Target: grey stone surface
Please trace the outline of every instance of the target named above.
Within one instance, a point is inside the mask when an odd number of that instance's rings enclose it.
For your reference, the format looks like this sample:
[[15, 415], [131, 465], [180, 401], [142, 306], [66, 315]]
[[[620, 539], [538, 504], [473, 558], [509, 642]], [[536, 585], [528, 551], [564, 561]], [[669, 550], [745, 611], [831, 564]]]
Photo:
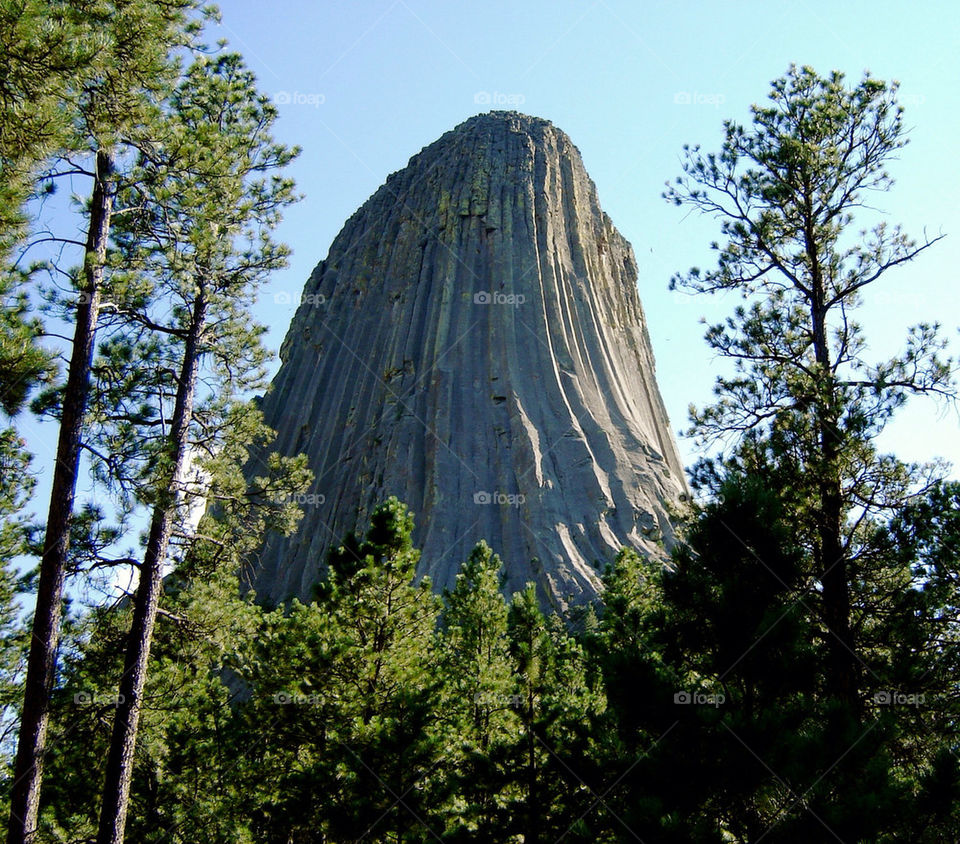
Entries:
[[667, 508], [686, 492], [683, 471], [657, 385], [632, 249], [599, 206], [596, 191], [570, 138], [547, 121], [510, 112], [493, 112], [471, 118], [417, 154], [350, 218], [309, 280], [281, 352], [283, 364], [263, 402], [267, 422], [279, 432], [275, 448], [286, 454], [306, 453], [316, 477], [299, 532], [291, 537], [269, 536], [259, 557], [255, 586], [265, 601], [311, 595], [329, 547], [366, 523], [373, 506], [395, 494], [415, 512], [422, 569], [438, 589], [452, 585], [460, 563], [482, 537], [505, 559], [508, 592], [534, 580], [544, 603], [559, 607], [587, 600], [597, 592], [599, 572], [623, 544], [656, 555], [673, 538]]

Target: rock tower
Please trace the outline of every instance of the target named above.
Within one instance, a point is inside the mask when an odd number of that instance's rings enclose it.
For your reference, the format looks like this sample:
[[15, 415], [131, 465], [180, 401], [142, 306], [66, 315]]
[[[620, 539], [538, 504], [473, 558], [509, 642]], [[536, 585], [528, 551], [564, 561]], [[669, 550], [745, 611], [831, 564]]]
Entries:
[[281, 351], [282, 365], [263, 403], [267, 423], [279, 432], [275, 448], [286, 454], [306, 453], [315, 476], [299, 531], [291, 537], [268, 536], [259, 558], [254, 586], [266, 601], [310, 596], [330, 546], [352, 531], [363, 531], [375, 504], [395, 494], [416, 514], [415, 544], [423, 551], [419, 570], [439, 588], [452, 586], [460, 564], [477, 541], [484, 538], [504, 560], [508, 592], [534, 580], [545, 604], [560, 608], [594, 596], [603, 567], [624, 544], [654, 555], [673, 539], [668, 509], [686, 493], [683, 470], [658, 388], [632, 249], [599, 206], [596, 190], [568, 136], [545, 120], [500, 110], [469, 119], [414, 156], [351, 217], [309, 279]]

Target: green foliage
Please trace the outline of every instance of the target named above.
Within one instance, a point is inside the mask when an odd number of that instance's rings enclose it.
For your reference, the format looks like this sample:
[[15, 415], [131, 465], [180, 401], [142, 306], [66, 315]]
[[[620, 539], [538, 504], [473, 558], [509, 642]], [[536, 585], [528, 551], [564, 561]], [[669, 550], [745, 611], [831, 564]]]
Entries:
[[594, 726], [596, 748], [593, 757], [608, 786], [600, 791], [604, 798], [601, 804], [612, 840], [656, 840], [660, 841], [713, 840], [691, 834], [698, 828], [697, 801], [702, 792], [703, 768], [688, 766], [689, 757], [662, 748], [677, 726], [678, 707], [674, 706], [674, 693], [686, 687], [680, 682], [681, 670], [665, 661], [661, 635], [665, 613], [662, 582], [662, 566], [642, 559], [636, 552], [624, 548], [603, 575], [604, 589], [597, 622], [585, 642], [593, 669], [599, 674], [607, 699], [607, 707]]
[[[899, 229], [882, 222], [854, 236], [849, 229], [872, 191], [885, 191], [893, 184], [885, 166], [906, 143], [895, 87], [866, 76], [859, 84], [847, 89], [842, 73], [820, 78], [811, 68], [791, 66], [787, 75], [773, 83], [768, 106], [752, 106], [753, 125], [748, 129], [727, 120], [720, 154], [701, 154], [698, 147], [685, 149], [684, 172], [663, 196], [718, 218], [726, 243], [713, 245], [718, 254], [717, 268], [702, 273], [697, 267], [671, 281], [694, 292], [737, 291], [748, 301], [723, 323], [709, 327], [705, 340], [719, 355], [733, 361], [733, 374], [717, 377], [714, 404], [691, 412], [694, 433], [705, 443], [724, 439], [734, 447], [727, 466], [771, 477], [796, 510], [795, 529], [820, 586], [813, 600], [826, 630], [823, 640], [833, 662], [827, 677], [833, 695], [857, 719], [866, 704], [861, 615], [886, 574], [871, 545], [890, 513], [903, 506], [915, 490], [943, 475], [942, 465], [912, 466], [877, 451], [875, 439], [911, 393], [955, 398], [954, 369], [936, 323], [922, 323], [909, 330], [901, 353], [888, 361], [872, 362], [866, 358], [867, 338], [853, 316], [867, 290], [891, 269], [916, 257], [940, 238], [917, 245]], [[709, 461], [697, 474], [710, 475]]]
[[[29, 308], [25, 293], [14, 283], [15, 277], [10, 274], [0, 277], [0, 411], [12, 417], [22, 409], [31, 390], [40, 382], [52, 375], [54, 369], [51, 356], [39, 346], [40, 323], [29, 317]], [[29, 500], [34, 486], [34, 479], [30, 472], [31, 457], [15, 427], [0, 427], [0, 566], [6, 566], [18, 555], [26, 553], [30, 525], [20, 513]]]
[[29, 233], [30, 216], [25, 206], [28, 200], [52, 192], [57, 173], [77, 172], [77, 163], [68, 161], [69, 153], [116, 147], [151, 124], [154, 106], [176, 69], [170, 61], [170, 51], [195, 45], [200, 24], [188, 18], [200, 5], [194, 0], [180, 0], [161, 4], [132, 0], [17, 0], [0, 4], [0, 204], [0, 256], [6, 257], [11, 247]]
[[63, 91], [68, 79], [81, 69], [90, 66], [96, 54], [96, 43], [81, 37], [74, 16], [67, 16], [68, 4], [25, 0], [0, 4], [0, 194], [0, 255], [5, 257], [11, 246], [25, 233], [27, 219], [23, 206], [31, 192], [35, 175], [48, 155], [67, 146], [70, 126], [70, 113], [61, 107]]
[[514, 677], [507, 636], [507, 605], [501, 592], [502, 562], [484, 542], [474, 548], [457, 577], [454, 589], [445, 592], [439, 641], [439, 667], [443, 681], [442, 698], [438, 709], [448, 744], [445, 754], [448, 761], [446, 771], [454, 796], [451, 803], [452, 817], [447, 821], [450, 840], [473, 840], [494, 835], [512, 800], [500, 763], [519, 728], [514, 687]]
[[[354, 537], [333, 553], [317, 601], [265, 611], [240, 599], [224, 555], [250, 542], [246, 509], [202, 522], [200, 552], [169, 579], [148, 684], [132, 797], [131, 834], [144, 841], [478, 840], [724, 842], [821, 840], [828, 829], [846, 840], [949, 841], [960, 804], [955, 702], [957, 586], [954, 560], [960, 522], [959, 485], [934, 487], [889, 523], [874, 545], [912, 585], [875, 597], [868, 691], [921, 692], [922, 706], [872, 699], [863, 722], [850, 718], [828, 692], [829, 666], [811, 566], [793, 527], [793, 509], [762, 476], [718, 475], [715, 498], [695, 509], [669, 569], [624, 549], [605, 573], [603, 600], [587, 632], [576, 638], [556, 616], [544, 617], [532, 585], [506, 602], [500, 591], [501, 562], [482, 542], [474, 549], [441, 605], [426, 580], [416, 583], [411, 514], [394, 498], [375, 510], [365, 538]], [[127, 625], [125, 609], [96, 613], [77, 634], [59, 694], [51, 788], [43, 817], [50, 840], [67, 840], [95, 823], [96, 780], [108, 733], [121, 630]]]
[[[23, 509], [28, 506], [36, 481], [30, 470], [32, 458], [16, 428], [0, 426], [0, 754], [4, 776], [12, 753], [22, 689], [22, 675], [28, 638], [20, 617], [20, 593], [25, 590], [16, 578], [15, 560], [31, 551], [31, 540], [36, 527]], [[30, 317], [25, 294], [14, 285], [15, 275], [9, 274], [0, 278], [0, 411], [11, 416], [21, 411], [31, 389], [53, 372], [51, 357], [38, 345], [40, 325]]]
[[[819, 634], [817, 617], [812, 613], [813, 582], [778, 494], [759, 477], [725, 477], [716, 499], [701, 511], [677, 553], [676, 569], [663, 578], [665, 608], [662, 651], [666, 660], [676, 669], [681, 690], [692, 692], [691, 702], [679, 710], [680, 724], [666, 742], [684, 747], [682, 758], [704, 759], [698, 780], [701, 819], [745, 842], [765, 833], [774, 840], [789, 840], [801, 831], [814, 835], [807, 825], [820, 811], [813, 786], [835, 759], [835, 747], [825, 741], [819, 693], [823, 687], [822, 668], [814, 640]], [[805, 806], [796, 802], [800, 794], [805, 794]], [[836, 771], [829, 787], [835, 791]]]
[[[201, 581], [168, 585], [164, 610], [155, 638], [143, 704], [127, 834], [130, 840], [149, 842], [246, 842], [243, 820], [229, 809], [240, 798], [229, 789], [237, 755], [229, 729], [233, 716], [229, 701], [236, 695], [222, 680], [225, 654], [255, 631], [259, 610], [238, 598], [237, 578], [221, 575]], [[41, 827], [43, 841], [73, 841], [96, 834], [104, 767], [114, 716], [126, 631], [129, 626], [129, 607], [98, 610], [83, 619], [66, 644], [68, 656], [55, 700]]]
[[502, 562], [485, 543], [480, 542], [473, 550], [457, 576], [455, 588], [444, 595], [441, 644], [442, 670], [449, 679], [445, 686], [447, 697], [443, 709], [454, 722], [459, 737], [468, 743], [461, 749], [467, 754], [487, 751], [494, 737], [516, 725], [513, 709], [513, 675], [507, 637], [507, 605], [501, 592]]
[[608, 797], [612, 811], [640, 837], [666, 841], [820, 840], [827, 830], [845, 840], [949, 840], [958, 808], [956, 708], [956, 609], [959, 593], [955, 575], [958, 485], [939, 485], [914, 499], [872, 539], [867, 579], [855, 588], [853, 613], [864, 670], [864, 715], [858, 719], [831, 694], [829, 653], [812, 564], [795, 529], [796, 510], [763, 476], [730, 473], [714, 476], [714, 495], [689, 521], [670, 570], [657, 570], [625, 551], [606, 574], [602, 614], [586, 642], [603, 675], [608, 700], [598, 757], [609, 771], [620, 771], [622, 792]]
[[[733, 374], [718, 376], [713, 405], [691, 411], [693, 431], [705, 444], [722, 440], [731, 448], [720, 458], [702, 460], [693, 472], [695, 486], [713, 498], [695, 521], [677, 560], [677, 573], [664, 578], [664, 628], [672, 633], [656, 651], [691, 682], [721, 684], [727, 705], [700, 724], [696, 756], [724, 766], [701, 784], [699, 813], [732, 840], [796, 840], [822, 837], [824, 827], [845, 840], [938, 840], [932, 816], [915, 815], [921, 780], [930, 773], [948, 793], [952, 775], [941, 751], [952, 733], [941, 704], [939, 724], [925, 707], [896, 705], [897, 697], [946, 700], [953, 694], [930, 660], [950, 651], [949, 588], [926, 590], [921, 553], [904, 521], [944, 472], [942, 465], [913, 466], [878, 452], [875, 439], [911, 393], [954, 398], [954, 366], [933, 322], [910, 328], [900, 355], [875, 363], [866, 357], [867, 338], [853, 315], [871, 285], [939, 240], [915, 244], [898, 228], [881, 223], [854, 235], [851, 226], [872, 193], [893, 185], [885, 166], [906, 143], [895, 86], [866, 77], [848, 89], [840, 72], [821, 78], [811, 68], [794, 66], [773, 84], [768, 105], [753, 107], [751, 128], [726, 121], [720, 153], [703, 155], [698, 148], [685, 148], [684, 173], [664, 194], [668, 200], [717, 217], [724, 237], [715, 269], [678, 275], [671, 282], [694, 292], [737, 291], [747, 300], [726, 321], [707, 329], [707, 345], [733, 363]], [[722, 740], [733, 738], [741, 745], [724, 749]]]
[[891, 736], [888, 746], [898, 783], [910, 798], [892, 834], [924, 842], [947, 840], [955, 829], [960, 811], [960, 735], [958, 731], [957, 680], [960, 656], [958, 553], [960, 546], [960, 483], [943, 482], [912, 498], [883, 531], [884, 579], [876, 579], [865, 603], [862, 622], [872, 716], [885, 724]]
[[[159, 4], [133, 0], [101, 0], [67, 3], [4, 3], [0, 12], [3, 40], [0, 44], [0, 71], [4, 117], [0, 140], [0, 254], [5, 259], [12, 245], [25, 235], [28, 221], [22, 205], [31, 194], [46, 195], [54, 190], [56, 179], [81, 175], [91, 178], [90, 202], [84, 206], [68, 237], [46, 234], [38, 240], [76, 248], [75, 229], [86, 230], [80, 267], [67, 270], [52, 261], [46, 265], [58, 283], [62, 276], [79, 296], [70, 301], [59, 297], [68, 322], [74, 323], [74, 337], [66, 383], [60, 396], [61, 424], [37, 591], [11, 799], [9, 840], [23, 840], [36, 823], [51, 686], [54, 680], [61, 616], [61, 604], [77, 479], [85, 408], [89, 393], [89, 370], [103, 286], [103, 268], [117, 185], [117, 165], [134, 142], [153, 131], [160, 101], [180, 69], [175, 51], [193, 45], [197, 27], [186, 18], [196, 7], [194, 0]], [[8, 395], [4, 384], [5, 400], [22, 401], [26, 393]]]
[[[258, 340], [265, 329], [254, 322], [250, 314], [259, 284], [271, 270], [284, 266], [287, 250], [270, 239], [282, 208], [294, 201], [291, 182], [276, 174], [296, 153], [273, 142], [270, 132], [277, 111], [257, 90], [253, 76], [234, 53], [210, 61], [204, 56], [191, 66], [170, 96], [169, 113], [146, 151], [141, 148], [133, 184], [118, 197], [131, 205], [113, 231], [123, 268], [118, 276], [122, 290], [114, 290], [117, 333], [129, 347], [154, 353], [138, 364], [172, 372], [176, 387], [172, 395], [161, 389], [143, 394], [143, 401], [155, 411], [145, 428], [129, 424], [129, 415], [121, 412], [119, 428], [111, 425], [114, 409], [102, 406], [103, 426], [111, 437], [119, 430], [138, 442], [126, 450], [131, 466], [122, 466], [116, 485], [124, 508], [140, 505], [150, 508], [150, 528], [142, 559], [104, 785], [98, 841], [118, 844], [123, 840], [139, 715], [157, 609], [162, 593], [162, 571], [175, 535], [189, 543], [194, 515], [204, 504], [211, 477], [204, 456], [215, 458], [229, 436], [257, 434], [258, 426], [238, 425], [241, 393], [263, 384], [266, 353]], [[97, 452], [104, 475], [116, 468], [111, 456]], [[97, 444], [99, 430], [89, 436]]]
[[358, 559], [342, 550], [331, 557], [330, 574], [319, 601], [306, 606], [295, 601], [287, 613], [281, 608], [265, 616], [255, 639], [240, 648], [235, 669], [250, 691], [242, 713], [243, 723], [263, 736], [250, 754], [248, 809], [255, 838], [260, 841], [369, 840], [423, 840], [436, 826], [439, 806], [437, 769], [442, 757], [436, 714], [439, 697], [434, 633], [440, 607], [427, 579], [413, 584], [417, 553], [410, 545], [411, 516], [395, 498], [376, 508], [366, 540], [350, 543], [361, 552]]
[[13, 417], [23, 406], [30, 390], [41, 380], [51, 374], [53, 369], [50, 355], [39, 346], [41, 327], [38, 321], [29, 317], [29, 306], [22, 285], [17, 285], [13, 274], [0, 278], [0, 410]]
[[93, 367], [96, 385], [88, 416], [95, 468], [124, 500], [124, 506], [154, 503], [153, 493], [166, 487], [159, 479], [170, 475], [169, 429], [162, 420], [173, 418], [178, 375], [187, 354], [197, 358], [197, 392], [189, 422], [189, 440], [196, 471], [211, 472], [227, 437], [246, 431], [248, 445], [258, 438], [253, 407], [242, 408], [240, 398], [265, 386], [265, 366], [269, 356], [260, 343], [265, 329], [251, 317], [257, 290], [268, 274], [285, 265], [288, 249], [270, 238], [284, 208], [295, 200], [292, 183], [278, 173], [297, 153], [274, 142], [270, 133], [277, 111], [257, 90], [254, 77], [236, 53], [198, 59], [182, 76], [167, 105], [167, 113], [148, 149], [141, 149], [128, 186], [118, 198], [132, 210], [116, 221], [106, 297], [111, 307], [101, 330], [110, 332]]
[[[176, 575], [169, 579], [148, 677], [131, 799], [130, 834], [143, 841], [307, 841], [324, 840], [419, 841], [431, 836], [452, 840], [554, 840], [562, 834], [574, 840], [602, 840], [606, 815], [594, 810], [603, 772], [587, 769], [593, 720], [603, 709], [603, 694], [588, 676], [585, 652], [558, 620], [543, 617], [531, 588], [515, 596], [509, 607], [499, 592], [500, 562], [485, 545], [474, 550], [442, 608], [428, 581], [414, 582], [418, 553], [411, 545], [412, 516], [393, 498], [375, 510], [367, 536], [348, 543], [363, 556], [346, 558], [346, 548], [331, 555], [330, 573], [318, 601], [265, 612], [238, 599], [234, 578]], [[96, 821], [97, 789], [112, 715], [123, 630], [129, 622], [126, 609], [96, 612], [76, 635], [58, 694], [48, 792], [42, 822], [50, 841], [90, 833]]]
[[685, 147], [684, 172], [663, 196], [720, 219], [725, 245], [712, 244], [719, 255], [716, 269], [675, 276], [670, 283], [700, 293], [731, 289], [753, 299], [724, 323], [710, 327], [706, 339], [712, 349], [735, 362], [735, 376], [717, 378], [717, 403], [693, 413], [693, 432], [706, 441], [735, 432], [762, 430], [786, 437], [808, 463], [818, 455], [813, 444], [825, 415], [834, 428], [838, 451], [851, 447], [849, 475], [858, 461], [874, 457], [856, 453], [856, 444], [873, 438], [910, 393], [952, 394], [952, 362], [940, 354], [944, 346], [933, 323], [911, 328], [901, 355], [887, 362], [871, 363], [864, 356], [866, 345], [861, 327], [851, 317], [865, 289], [894, 267], [911, 260], [941, 238], [916, 246], [898, 227], [888, 228], [884, 222], [855, 236], [849, 231], [869, 192], [887, 191], [893, 182], [884, 167], [906, 143], [901, 110], [895, 102], [896, 87], [865, 76], [861, 84], [848, 89], [840, 72], [821, 78], [810, 68], [792, 66], [788, 74], [772, 84], [769, 106], [752, 106], [753, 126], [747, 129], [731, 121], [724, 122], [724, 141], [719, 154], [701, 154], [698, 147]]
[[605, 704], [603, 692], [589, 677], [583, 648], [565, 628], [558, 616], [543, 617], [533, 584], [528, 584], [525, 591], [513, 594], [508, 613], [507, 632], [513, 666], [515, 706], [521, 729], [512, 743], [508, 743], [502, 764], [510, 787], [515, 796], [502, 823], [505, 830], [527, 841], [551, 841], [563, 836], [575, 841], [595, 840], [604, 823], [602, 813], [594, 811], [603, 792], [603, 772], [591, 763], [591, 726]]
[[[259, 413], [251, 410], [233, 424], [210, 476], [211, 493], [218, 505], [202, 517], [175, 571], [165, 578], [158, 626], [155, 632], [143, 700], [131, 794], [129, 839], [148, 842], [251, 842], [241, 795], [234, 790], [241, 783], [239, 770], [252, 737], [237, 728], [235, 707], [238, 685], [228, 670], [228, 659], [242, 643], [251, 641], [261, 626], [263, 611], [241, 596], [237, 572], [266, 529], [289, 529], [291, 514], [275, 502], [302, 489], [310, 477], [300, 461], [275, 460], [268, 475], [249, 485], [242, 474], [251, 435], [265, 436]], [[105, 760], [111, 735], [131, 609], [125, 601], [119, 606], [98, 608], [82, 620], [65, 645], [67, 657], [56, 696], [42, 824], [46, 841], [69, 841], [96, 833]]]
[[34, 478], [29, 474], [30, 456], [23, 441], [12, 428], [0, 429], [0, 523], [0, 565], [6, 566], [17, 556], [26, 552], [30, 525], [21, 512], [28, 501], [34, 484]]
[[12, 758], [22, 692], [22, 674], [30, 632], [24, 627], [21, 616], [20, 600], [27, 590], [22, 580], [18, 578], [12, 560], [25, 551], [30, 532], [29, 526], [19, 513], [33, 479], [26, 472], [27, 459], [14, 432], [0, 430], [0, 473], [9, 478], [20, 478], [19, 484], [0, 483], [0, 771], [5, 779], [9, 774], [9, 764]]

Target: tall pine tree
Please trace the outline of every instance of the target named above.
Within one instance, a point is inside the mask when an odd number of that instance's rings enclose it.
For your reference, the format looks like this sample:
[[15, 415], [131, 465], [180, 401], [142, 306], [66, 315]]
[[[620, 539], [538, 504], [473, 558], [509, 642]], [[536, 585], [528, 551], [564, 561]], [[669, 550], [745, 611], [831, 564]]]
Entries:
[[720, 154], [701, 154], [699, 147], [685, 148], [684, 172], [663, 196], [718, 218], [726, 243], [713, 245], [719, 254], [716, 268], [702, 273], [697, 267], [671, 281], [693, 292], [735, 291], [750, 301], [726, 321], [707, 330], [709, 347], [734, 362], [734, 374], [716, 379], [717, 402], [693, 413], [693, 432], [707, 442], [730, 435], [743, 437], [778, 460], [792, 461], [780, 478], [803, 503], [805, 518], [798, 527], [817, 568], [825, 647], [831, 656], [830, 687], [855, 720], [862, 711], [863, 660], [859, 658], [852, 590], [858, 579], [862, 517], [880, 517], [905, 500], [924, 478], [923, 470], [877, 454], [876, 436], [911, 393], [954, 396], [953, 363], [944, 356], [936, 322], [912, 327], [900, 355], [875, 364], [866, 358], [866, 336], [853, 316], [864, 295], [892, 269], [912, 260], [941, 238], [915, 244], [899, 228], [880, 223], [859, 235], [851, 227], [871, 192], [886, 191], [893, 183], [886, 166], [906, 142], [901, 108], [896, 104], [896, 87], [867, 76], [850, 88], [839, 71], [822, 78], [811, 67], [793, 67], [772, 85], [769, 104], [752, 107], [753, 125], [747, 128], [727, 120]]
[[[76, 294], [70, 316], [75, 328], [65, 383], [59, 395], [59, 436], [37, 590], [15, 770], [7, 841], [16, 844], [31, 840], [36, 825], [50, 693], [54, 679], [64, 578], [67, 562], [84, 416], [89, 392], [90, 368], [104, 282], [104, 266], [113, 213], [118, 155], [128, 137], [149, 135], [157, 97], [162, 95], [176, 67], [173, 51], [193, 41], [193, 30], [185, 17], [197, 4], [191, 0], [180, 0], [162, 5], [133, 0], [103, 0], [99, 3], [59, 3], [49, 16], [20, 19], [16, 25], [68, 26], [67, 30], [39, 37], [42, 42], [52, 41], [74, 51], [78, 36], [91, 39], [83, 49], [95, 48], [96, 60], [89, 64], [79, 61], [80, 74], [50, 80], [59, 88], [52, 93], [38, 77], [25, 82], [39, 87], [38, 115], [64, 112], [69, 133], [64, 141], [57, 141], [58, 129], [37, 148], [58, 158], [44, 173], [44, 179], [81, 174], [91, 178], [90, 200], [84, 212], [86, 235], [82, 245], [66, 237], [62, 243], [83, 249], [82, 269], [67, 273]], [[15, 183], [3, 198], [8, 212], [23, 193]], [[37, 53], [37, 41], [29, 40], [27, 48]], [[30, 162], [24, 162], [17, 172], [28, 173]]]
[[265, 352], [258, 341], [264, 329], [253, 321], [251, 311], [258, 287], [270, 272], [285, 265], [287, 250], [269, 238], [283, 208], [295, 200], [291, 182], [278, 173], [297, 153], [273, 142], [270, 132], [277, 111], [257, 90], [254, 77], [236, 53], [195, 61], [173, 93], [161, 135], [142, 149], [128, 202], [139, 204], [121, 224], [117, 239], [120, 253], [137, 272], [131, 285], [115, 305], [128, 343], [153, 355], [153, 364], [174, 374], [172, 395], [159, 390], [151, 399], [156, 411], [152, 432], [134, 461], [142, 468], [134, 497], [150, 508], [150, 525], [141, 563], [105, 780], [98, 842], [116, 844], [123, 840], [142, 694], [146, 679], [151, 642], [171, 540], [203, 496], [203, 459], [217, 455], [218, 432], [238, 421], [233, 407], [246, 391], [263, 385]]

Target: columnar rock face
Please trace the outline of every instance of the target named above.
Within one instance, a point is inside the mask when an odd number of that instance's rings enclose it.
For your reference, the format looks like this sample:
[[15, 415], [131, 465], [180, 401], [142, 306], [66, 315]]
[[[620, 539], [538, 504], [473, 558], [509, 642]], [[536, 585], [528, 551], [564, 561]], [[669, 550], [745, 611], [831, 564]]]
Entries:
[[598, 589], [600, 570], [624, 544], [655, 555], [673, 538], [667, 510], [686, 493], [682, 467], [654, 375], [654, 363], [637, 288], [637, 266], [629, 244], [599, 207], [596, 191], [570, 138], [547, 121], [510, 112], [494, 112], [469, 119], [417, 154], [350, 218], [309, 280], [281, 352], [283, 364], [263, 404], [267, 422], [278, 431], [277, 449], [286, 454], [307, 453], [316, 480], [304, 503], [305, 517], [296, 535], [267, 537], [254, 586], [267, 602], [311, 594], [329, 548], [351, 531], [362, 531], [375, 504], [394, 494], [415, 511], [421, 571], [439, 588], [451, 586], [459, 566], [477, 541], [484, 538], [505, 561], [508, 592], [534, 580], [544, 602], [559, 608], [591, 598]]

